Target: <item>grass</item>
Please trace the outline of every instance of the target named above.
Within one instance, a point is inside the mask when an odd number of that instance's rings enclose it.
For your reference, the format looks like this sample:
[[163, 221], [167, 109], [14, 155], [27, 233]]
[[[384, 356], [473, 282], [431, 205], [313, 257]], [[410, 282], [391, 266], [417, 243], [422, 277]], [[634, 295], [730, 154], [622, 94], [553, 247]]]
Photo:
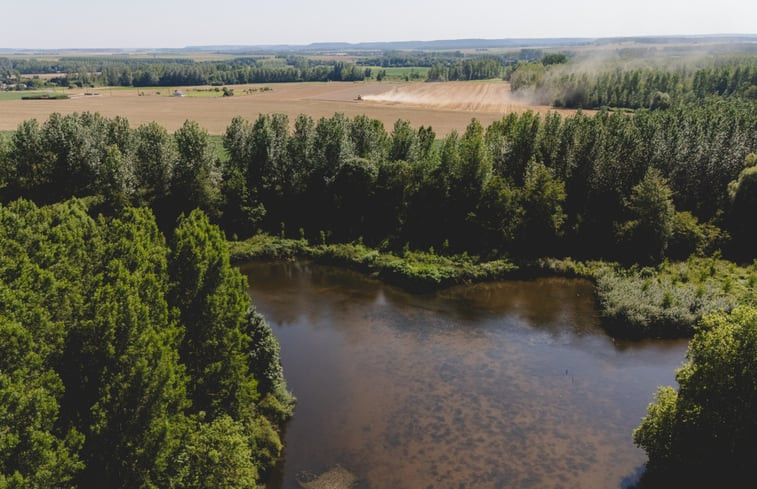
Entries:
[[223, 145], [224, 135], [209, 135], [209, 144], [212, 151], [215, 157], [223, 163], [227, 161], [229, 157], [227, 152]]
[[359, 243], [310, 245], [305, 239], [295, 240], [260, 234], [245, 241], [229, 243], [232, 260], [237, 263], [259, 259], [293, 259], [297, 257], [305, 257], [321, 263], [343, 266], [361, 271], [391, 284], [416, 292], [424, 292], [459, 284], [504, 279], [518, 268], [508, 260], [500, 260], [481, 262], [477, 259], [466, 255], [444, 256], [424, 252], [408, 251], [398, 254], [382, 252]]
[[728, 312], [740, 305], [757, 305], [757, 264], [742, 266], [715, 257], [709, 258], [691, 258], [684, 262], [671, 263], [666, 261], [657, 267], [618, 269], [607, 268], [595, 274], [598, 301], [609, 328], [634, 336], [677, 337], [691, 336], [702, 316], [714, 312]]
[[212, 89], [208, 89], [206, 90], [183, 90], [185, 96], [190, 97], [210, 98], [214, 98], [223, 97], [223, 91], [220, 89], [216, 91]]
[[51, 92], [47, 90], [27, 90], [22, 91], [0, 91], [0, 101], [19, 100], [30, 97], [40, 97], [48, 95], [52, 97], [49, 98], [55, 98], [56, 96], [65, 95], [62, 93], [57, 91]]
[[588, 278], [595, 283], [597, 301], [605, 328], [614, 335], [631, 338], [653, 337], [662, 338], [689, 337], [693, 335], [703, 315], [715, 312], [729, 312], [739, 305], [757, 305], [757, 264], [741, 266], [716, 256], [707, 258], [692, 257], [685, 261], [673, 262], [666, 261], [655, 267], [638, 267], [623, 268], [614, 263], [600, 262], [575, 262], [571, 260], [540, 260], [538, 268], [544, 273]]

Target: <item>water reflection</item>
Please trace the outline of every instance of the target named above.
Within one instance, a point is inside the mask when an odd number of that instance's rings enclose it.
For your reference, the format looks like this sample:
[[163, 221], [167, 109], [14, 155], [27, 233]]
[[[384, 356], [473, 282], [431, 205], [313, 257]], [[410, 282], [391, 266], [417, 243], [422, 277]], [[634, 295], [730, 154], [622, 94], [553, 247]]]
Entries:
[[285, 458], [273, 488], [299, 488], [296, 478], [299, 471], [319, 473], [338, 464], [358, 475], [361, 488], [484, 488], [619, 487], [629, 484], [645, 455], [631, 443], [631, 430], [637, 425], [657, 385], [674, 383], [674, 370], [684, 358], [685, 342], [617, 343], [605, 335], [599, 324], [590, 283], [563, 279], [483, 284], [449, 289], [436, 294], [412, 295], [347, 270], [300, 263], [255, 264], [242, 267], [250, 281], [250, 292], [259, 310], [267, 317], [280, 341], [285, 374], [298, 400], [295, 418], [287, 425]]

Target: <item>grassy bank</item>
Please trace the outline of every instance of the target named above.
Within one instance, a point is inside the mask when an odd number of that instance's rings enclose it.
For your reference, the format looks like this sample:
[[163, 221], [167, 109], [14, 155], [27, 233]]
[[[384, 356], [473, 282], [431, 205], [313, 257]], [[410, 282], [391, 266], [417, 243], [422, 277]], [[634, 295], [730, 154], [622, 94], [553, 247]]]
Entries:
[[757, 304], [755, 289], [757, 282], [757, 265], [742, 266], [716, 258], [691, 258], [684, 262], [671, 263], [667, 261], [655, 268], [603, 269], [596, 273], [595, 281], [598, 300], [606, 325], [610, 330], [634, 336], [675, 337], [692, 335], [695, 327], [703, 315], [720, 311], [729, 312], [737, 306]]
[[292, 259], [296, 257], [308, 258], [320, 263], [344, 266], [354, 269], [378, 278], [388, 283], [416, 292], [424, 292], [459, 284], [508, 278], [518, 267], [506, 260], [499, 260], [483, 262], [465, 255], [443, 256], [425, 252], [407, 251], [400, 254], [381, 252], [358, 243], [342, 244], [310, 245], [304, 240], [284, 239], [266, 235], [257, 235], [243, 242], [231, 242], [230, 247], [232, 261], [237, 263], [263, 259]]
[[606, 329], [615, 336], [632, 338], [655, 337], [659, 338], [690, 337], [694, 332], [695, 326], [703, 315], [718, 311], [728, 312], [738, 305], [757, 305], [757, 264], [742, 266], [717, 258], [692, 258], [683, 262], [672, 263], [667, 261], [656, 267], [621, 267], [617, 264], [597, 261], [580, 262], [569, 259], [541, 259], [529, 262], [514, 263], [508, 260], [482, 261], [466, 255], [444, 256], [424, 252], [408, 251], [396, 254], [375, 250], [358, 243], [346, 244], [312, 245], [304, 240], [284, 239], [267, 235], [258, 235], [245, 241], [230, 243], [232, 260], [238, 263], [266, 259], [275, 260], [302, 257], [322, 263], [349, 267], [411, 291], [424, 292], [459, 284], [505, 279], [558, 276], [587, 278], [595, 284], [596, 298]]

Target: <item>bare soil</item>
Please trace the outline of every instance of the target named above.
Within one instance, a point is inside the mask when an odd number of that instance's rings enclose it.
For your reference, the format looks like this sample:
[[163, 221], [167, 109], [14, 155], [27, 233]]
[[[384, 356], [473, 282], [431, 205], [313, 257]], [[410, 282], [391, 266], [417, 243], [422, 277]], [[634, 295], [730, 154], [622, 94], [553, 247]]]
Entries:
[[[338, 111], [350, 117], [362, 114], [382, 121], [389, 130], [397, 119], [406, 119], [416, 126], [432, 126], [438, 136], [444, 136], [454, 130], [462, 131], [475, 116], [485, 126], [511, 112], [521, 113], [530, 110], [541, 113], [554, 110], [547, 106], [534, 106], [515, 100], [511, 97], [509, 84], [502, 82], [385, 83], [375, 82], [329, 82], [325, 83], [293, 83], [234, 86], [235, 97], [171, 97], [174, 88], [125, 89], [107, 88], [66, 91], [72, 99], [35, 101], [23, 100], [0, 101], [0, 130], [13, 130], [24, 120], [35, 118], [42, 122], [52, 113], [97, 112], [109, 117], [120, 116], [126, 117], [134, 127], [154, 120], [172, 131], [180, 127], [185, 120], [195, 120], [212, 134], [222, 134], [235, 115], [254, 120], [261, 113], [282, 113], [288, 115], [291, 121], [302, 112], [314, 118], [329, 117]], [[265, 86], [273, 90], [265, 92], [243, 93], [248, 88], [261, 88]], [[179, 87], [187, 91], [191, 87]]]

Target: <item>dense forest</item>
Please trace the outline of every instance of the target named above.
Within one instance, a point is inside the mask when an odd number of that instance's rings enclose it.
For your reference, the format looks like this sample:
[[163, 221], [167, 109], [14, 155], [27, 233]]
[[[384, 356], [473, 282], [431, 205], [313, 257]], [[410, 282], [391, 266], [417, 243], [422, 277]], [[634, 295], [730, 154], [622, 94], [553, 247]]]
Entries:
[[636, 68], [614, 67], [610, 63], [598, 66], [590, 60], [562, 65], [546, 65], [540, 62], [522, 63], [511, 73], [510, 80], [514, 91], [539, 103], [560, 107], [583, 108], [615, 107], [634, 109], [642, 108], [665, 109], [674, 104], [706, 100], [711, 97], [757, 99], [757, 62], [754, 57], [745, 57], [726, 61], [721, 60], [700, 68], [678, 63], [667, 69], [653, 66]]
[[41, 208], [23, 199], [0, 208], [0, 488], [56, 487], [127, 488], [145, 487], [206, 488], [229, 487], [254, 488], [279, 455], [282, 448], [278, 430], [283, 420], [291, 414], [292, 398], [285, 385], [278, 356], [278, 344], [267, 324], [251, 305], [243, 275], [230, 265], [225, 239], [200, 210], [179, 220], [168, 245], [149, 209], [123, 208], [111, 217], [91, 218], [87, 201], [75, 199]]
[[[240, 57], [225, 61], [195, 61], [190, 59], [95, 57], [64, 57], [57, 61], [0, 58], [0, 82], [20, 86], [19, 81], [30, 87], [44, 83], [61, 86], [132, 86], [136, 87], [159, 86], [216, 85], [257, 83], [320, 81], [358, 81], [366, 78], [366, 70], [353, 64], [336, 61], [316, 61], [300, 56], [265, 57]], [[34, 74], [59, 74], [49, 80], [35, 79], [28, 76]]]
[[223, 139], [223, 159], [213, 152], [207, 132], [189, 121], [173, 135], [153, 123], [132, 129], [123, 118], [107, 119], [94, 114], [54, 115], [42, 125], [33, 120], [21, 124], [5, 146], [0, 167], [2, 199], [7, 202], [22, 196], [44, 204], [76, 196], [105, 194], [107, 205], [149, 205], [165, 230], [179, 214], [200, 206], [231, 236], [246, 237], [260, 230], [337, 241], [362, 240], [375, 246], [472, 253], [484, 256], [565, 256], [616, 259], [646, 263], [721, 250], [731, 257], [747, 260], [754, 258], [755, 233], [749, 216], [754, 197], [752, 153], [757, 152], [755, 107], [753, 103], [715, 101], [696, 106], [682, 106], [663, 111], [641, 111], [630, 117], [620, 113], [562, 115], [511, 114], [485, 129], [474, 120], [463, 134], [453, 134], [437, 142], [431, 128], [415, 128], [399, 120], [390, 133], [377, 121], [360, 116], [351, 120], [339, 115], [317, 121], [301, 115], [292, 124], [284, 115], [261, 115], [255, 122], [233, 119]]

